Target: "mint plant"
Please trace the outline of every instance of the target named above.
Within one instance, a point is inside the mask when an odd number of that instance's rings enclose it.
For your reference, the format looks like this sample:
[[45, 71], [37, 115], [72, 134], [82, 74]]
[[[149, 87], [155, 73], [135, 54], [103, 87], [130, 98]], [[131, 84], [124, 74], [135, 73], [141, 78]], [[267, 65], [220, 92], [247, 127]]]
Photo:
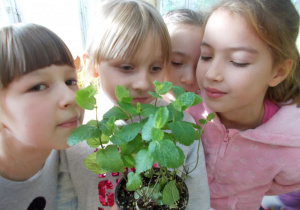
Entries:
[[[84, 109], [91, 110], [95, 109], [95, 120], [91, 120], [86, 124], [80, 126], [72, 132], [67, 142], [71, 146], [85, 140], [90, 147], [97, 148], [96, 152], [92, 153], [85, 158], [84, 163], [85, 167], [97, 174], [103, 174], [109, 172], [123, 172], [126, 179], [126, 187], [128, 191], [135, 191], [134, 196], [136, 200], [143, 200], [143, 203], [147, 203], [154, 202], [158, 205], [166, 205], [172, 208], [176, 206], [179, 199], [179, 185], [176, 180], [175, 176], [181, 166], [185, 177], [197, 167], [190, 169], [184, 166], [185, 155], [179, 145], [190, 146], [194, 141], [198, 141], [198, 149], [200, 145], [200, 138], [203, 131], [203, 126], [214, 117], [214, 114], [209, 114], [206, 119], [198, 120], [202, 127], [194, 123], [183, 121], [184, 115], [184, 111], [189, 107], [201, 103], [202, 99], [196, 94], [191, 92], [187, 92], [179, 86], [172, 86], [172, 82], [161, 82], [155, 81], [154, 84], [156, 88], [155, 92], [149, 92], [152, 96], [156, 98], [154, 104], [142, 104], [138, 103], [134, 106], [128, 92], [123, 86], [116, 86], [115, 93], [118, 100], [117, 105], [113, 107], [103, 115], [103, 119], [98, 121], [95, 95], [96, 91], [92, 85], [76, 92], [76, 102]], [[177, 99], [164, 106], [157, 106], [157, 100], [170, 91], [171, 89]], [[143, 182], [142, 176], [147, 177], [151, 180], [156, 178], [155, 182]], [[134, 168], [134, 172], [124, 173], [126, 168]], [[153, 170], [153, 164], [158, 164], [158, 170]], [[117, 122], [126, 121], [126, 125]]]

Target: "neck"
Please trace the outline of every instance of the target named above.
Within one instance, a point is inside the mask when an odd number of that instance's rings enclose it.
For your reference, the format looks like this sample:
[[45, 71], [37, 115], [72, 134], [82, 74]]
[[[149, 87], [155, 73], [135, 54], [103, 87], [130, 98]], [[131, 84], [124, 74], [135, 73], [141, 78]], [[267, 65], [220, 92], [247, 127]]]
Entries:
[[252, 108], [248, 110], [235, 110], [234, 112], [226, 113], [217, 113], [220, 119], [220, 120], [225, 127], [227, 129], [231, 128], [239, 130], [244, 130], [253, 129], [261, 125], [263, 120], [264, 112], [264, 105], [263, 103], [261, 107]]
[[27, 180], [33, 176], [41, 169], [52, 150], [47, 149], [45, 150], [26, 145], [22, 142], [10, 136], [3, 134], [5, 132], [1, 130], [0, 135], [0, 175], [5, 178], [14, 181], [23, 181]]

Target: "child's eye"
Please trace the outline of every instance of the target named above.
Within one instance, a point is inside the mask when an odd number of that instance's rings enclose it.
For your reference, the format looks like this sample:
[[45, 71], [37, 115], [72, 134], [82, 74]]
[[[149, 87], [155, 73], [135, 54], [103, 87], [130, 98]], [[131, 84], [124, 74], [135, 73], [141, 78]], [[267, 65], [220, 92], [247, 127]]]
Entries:
[[208, 61], [213, 58], [209, 56], [200, 56], [200, 59], [206, 61]]
[[173, 66], [182, 66], [184, 64], [182, 63], [173, 61], [171, 62]]
[[125, 71], [129, 71], [133, 69], [131, 66], [127, 65], [122, 65], [124, 66], [120, 66], [121, 69]]
[[77, 85], [77, 80], [73, 79], [69, 79], [71, 80], [67, 80], [66, 83], [65, 81], [66, 85], [71, 86]]
[[37, 84], [39, 85], [35, 85], [28, 90], [31, 92], [40, 91], [45, 89], [46, 87], [46, 85], [42, 84]]
[[158, 66], [153, 66], [152, 68], [151, 66], [151, 71], [156, 72], [160, 71], [161, 69], [162, 71], [162, 68]]
[[249, 65], [249, 63], [239, 63], [232, 61], [230, 62], [232, 62], [234, 66], [241, 67], [245, 67]]

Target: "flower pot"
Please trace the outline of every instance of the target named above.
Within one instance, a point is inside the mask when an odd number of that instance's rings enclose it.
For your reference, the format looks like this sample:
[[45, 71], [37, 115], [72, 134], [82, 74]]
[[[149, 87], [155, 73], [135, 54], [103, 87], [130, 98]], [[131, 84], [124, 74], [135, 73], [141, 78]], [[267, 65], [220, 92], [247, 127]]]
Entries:
[[[123, 177], [119, 182], [115, 190], [115, 202], [119, 209], [122, 210], [135, 210], [142, 209], [147, 210], [145, 209], [158, 210], [166, 210], [170, 209], [169, 206], [165, 205], [157, 205], [156, 203], [152, 202], [151, 201], [149, 205], [144, 205], [144, 202], [141, 200], [137, 201], [134, 197], [134, 192], [132, 191], [128, 191], [126, 188], [126, 179]], [[176, 175], [176, 183], [178, 183], [180, 187], [179, 190], [180, 199], [177, 202], [177, 206], [178, 206], [177, 210], [184, 210], [186, 207], [188, 203], [189, 195], [188, 189], [185, 183], [186, 182], [183, 182], [182, 178]], [[145, 183], [149, 183], [150, 179], [142, 175], [142, 182]], [[159, 170], [159, 168], [154, 168], [155, 172]], [[155, 178], [153, 178], [153, 182], [156, 182]], [[175, 209], [177, 208], [173, 208], [171, 209]]]

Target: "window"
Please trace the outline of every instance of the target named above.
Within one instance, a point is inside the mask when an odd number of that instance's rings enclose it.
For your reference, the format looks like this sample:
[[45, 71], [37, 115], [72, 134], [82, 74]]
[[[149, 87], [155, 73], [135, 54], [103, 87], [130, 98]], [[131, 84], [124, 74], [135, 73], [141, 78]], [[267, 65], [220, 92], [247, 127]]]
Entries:
[[200, 9], [201, 10], [206, 10], [212, 6], [213, 5], [219, 2], [221, 0], [158, 0], [157, 2], [157, 6], [159, 10], [162, 15], [166, 14], [169, 11], [175, 9], [184, 8], [188, 8], [196, 11]]
[[[0, 27], [14, 23], [21, 22], [31, 22], [46, 26], [60, 36], [66, 43], [70, 49], [75, 59], [77, 55], [81, 56], [85, 48], [87, 31], [89, 20], [95, 5], [102, 1], [102, 0], [56, 0], [0, 0]], [[156, 6], [162, 15], [173, 9], [182, 8], [189, 8], [197, 11], [198, 9], [205, 10], [221, 0], [146, 0]], [[299, 12], [300, 10], [300, 0], [291, 0]], [[300, 46], [300, 39], [298, 39], [298, 46]]]
[[51, 0], [47, 1], [33, 0], [0, 0], [0, 11], [6, 11], [3, 13], [1, 12], [0, 14], [6, 14], [4, 18], [1, 17], [1, 26], [19, 22], [36, 23], [45, 26], [60, 36], [64, 41], [70, 49], [74, 57], [82, 54], [83, 48], [83, 43], [85, 34], [82, 33], [81, 28], [81, 22], [80, 14], [79, 1], [69, 0], [59, 1], [61, 0]]

